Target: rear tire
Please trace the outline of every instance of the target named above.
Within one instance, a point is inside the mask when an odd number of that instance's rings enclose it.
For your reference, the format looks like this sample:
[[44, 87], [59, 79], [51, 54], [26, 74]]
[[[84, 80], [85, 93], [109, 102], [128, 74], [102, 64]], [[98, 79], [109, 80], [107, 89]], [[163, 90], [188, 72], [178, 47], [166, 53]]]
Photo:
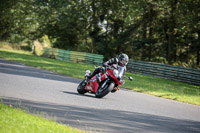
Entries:
[[86, 92], [85, 87], [86, 85], [85, 80], [84, 80], [78, 85], [77, 90], [77, 92], [80, 94], [85, 94], [87, 91]]
[[114, 87], [114, 83], [110, 82], [107, 84], [102, 88], [100, 87], [102, 86], [99, 87], [95, 95], [97, 98], [101, 98], [108, 94]]

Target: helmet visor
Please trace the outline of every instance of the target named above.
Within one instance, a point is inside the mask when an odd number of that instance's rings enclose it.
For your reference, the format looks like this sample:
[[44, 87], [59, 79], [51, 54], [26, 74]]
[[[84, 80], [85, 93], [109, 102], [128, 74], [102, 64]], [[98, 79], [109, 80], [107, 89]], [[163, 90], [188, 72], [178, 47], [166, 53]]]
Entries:
[[123, 65], [127, 65], [128, 62], [126, 60], [122, 60], [121, 62]]

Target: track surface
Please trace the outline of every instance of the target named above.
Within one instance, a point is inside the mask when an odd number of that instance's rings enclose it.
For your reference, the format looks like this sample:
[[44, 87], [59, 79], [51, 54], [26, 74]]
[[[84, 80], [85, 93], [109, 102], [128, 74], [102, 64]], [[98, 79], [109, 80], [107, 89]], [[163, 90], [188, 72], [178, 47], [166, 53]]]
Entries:
[[166, 99], [161, 98], [124, 89], [122, 89], [114, 94], [112, 93], [101, 99], [95, 98], [93, 94], [79, 95], [76, 90], [78, 83], [82, 80], [60, 75], [31, 67], [25, 66], [22, 64], [17, 63], [0, 59], [0, 98], [3, 103], [8, 104], [25, 109], [34, 114], [38, 114], [61, 123], [77, 128], [85, 130], [88, 132], [127, 133], [137, 132], [148, 133], [200, 133], [200, 107], [198, 106], [188, 104]]

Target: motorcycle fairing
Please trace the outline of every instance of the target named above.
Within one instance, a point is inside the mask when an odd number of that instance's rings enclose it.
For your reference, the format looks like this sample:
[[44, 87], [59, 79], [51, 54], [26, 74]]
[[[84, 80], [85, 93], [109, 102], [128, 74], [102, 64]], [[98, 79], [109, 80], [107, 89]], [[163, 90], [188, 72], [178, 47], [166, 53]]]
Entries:
[[97, 79], [99, 83], [104, 80], [107, 79], [109, 74], [106, 72], [104, 73], [100, 73], [96, 75]]
[[113, 73], [113, 69], [109, 69], [108, 71], [107, 69], [107, 72], [110, 76], [115, 82], [117, 85], [121, 85], [121, 84], [118, 79], [117, 79]]
[[91, 84], [87, 84], [85, 87], [86, 90], [91, 91], [95, 93], [96, 93], [97, 89], [99, 88], [99, 84], [98, 84], [96, 76], [95, 76], [91, 78], [90, 83]]
[[87, 84], [85, 87], [86, 90], [89, 91], [96, 93], [99, 87], [99, 83], [103, 81], [109, 77], [110, 77], [114, 80], [117, 85], [121, 85], [121, 84], [118, 79], [117, 79], [113, 73], [113, 69], [107, 69], [107, 72], [100, 73], [91, 78], [90, 83], [91, 84]]
[[95, 93], [96, 93], [96, 92], [99, 87], [99, 83], [104, 80], [107, 79], [109, 74], [107, 72], [105, 73], [100, 73], [95, 76], [91, 78], [90, 83], [91, 84], [87, 84], [85, 87], [86, 90], [91, 91]]

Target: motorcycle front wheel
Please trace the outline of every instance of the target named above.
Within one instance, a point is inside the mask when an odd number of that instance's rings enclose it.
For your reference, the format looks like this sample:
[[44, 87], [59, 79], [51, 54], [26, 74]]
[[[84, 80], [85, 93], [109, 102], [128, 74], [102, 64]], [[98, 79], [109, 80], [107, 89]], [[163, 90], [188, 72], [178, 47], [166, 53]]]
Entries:
[[77, 92], [80, 94], [83, 94], [87, 92], [85, 89], [86, 84], [84, 79], [78, 86], [77, 88]]
[[114, 83], [110, 82], [108, 83], [103, 87], [100, 86], [95, 94], [95, 95], [97, 98], [101, 98], [108, 94], [114, 87]]

